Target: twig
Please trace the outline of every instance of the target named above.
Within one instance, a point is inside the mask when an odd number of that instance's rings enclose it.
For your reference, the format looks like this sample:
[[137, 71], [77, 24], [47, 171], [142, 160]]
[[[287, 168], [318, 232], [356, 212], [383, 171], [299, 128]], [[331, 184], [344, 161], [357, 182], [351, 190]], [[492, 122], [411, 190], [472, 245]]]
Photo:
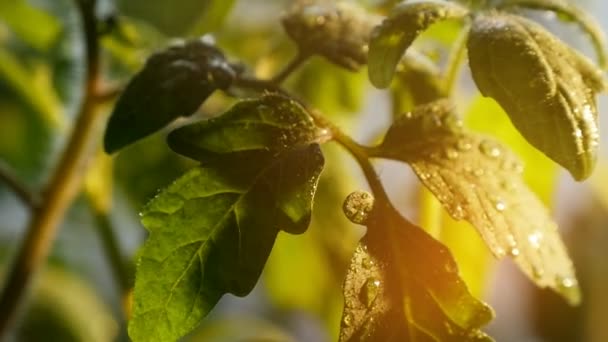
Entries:
[[309, 59], [311, 56], [310, 54], [298, 51], [297, 55], [276, 75], [271, 79], [272, 83], [277, 85], [282, 84], [284, 80]]
[[11, 168], [4, 162], [0, 160], [0, 180], [4, 182], [21, 201], [32, 210], [34, 210], [38, 207], [39, 203], [39, 199], [33, 192], [29, 190], [27, 186], [20, 181], [16, 176]]
[[29, 223], [24, 241], [19, 250], [16, 260], [8, 274], [6, 285], [0, 297], [0, 337], [5, 336], [13, 321], [18, 307], [23, 299], [31, 280], [45, 260], [56, 235], [58, 226], [62, 221], [66, 211], [72, 203], [80, 188], [84, 175], [83, 169], [86, 165], [92, 141], [97, 138], [97, 131], [96, 127], [99, 117], [96, 113], [97, 107], [95, 96], [100, 77], [99, 52], [94, 11], [95, 0], [76, 0], [76, 5], [81, 15], [85, 36], [87, 69], [85, 95], [73, 130], [57, 167], [51, 177], [48, 188], [45, 192], [39, 210], [35, 211]]
[[467, 41], [469, 29], [469, 24], [464, 24], [465, 26], [461, 31], [461, 33], [453, 43], [453, 47], [450, 52], [444, 77], [444, 85], [445, 93], [449, 96], [453, 95], [454, 88], [458, 80], [462, 67], [463, 61], [466, 55]]

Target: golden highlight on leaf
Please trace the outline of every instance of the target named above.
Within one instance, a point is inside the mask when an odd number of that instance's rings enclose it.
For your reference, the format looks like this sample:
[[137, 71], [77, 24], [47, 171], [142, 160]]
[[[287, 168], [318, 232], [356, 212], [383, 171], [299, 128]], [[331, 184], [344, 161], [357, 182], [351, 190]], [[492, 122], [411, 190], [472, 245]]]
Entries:
[[448, 249], [431, 237], [420, 228], [412, 225], [401, 217], [388, 203], [376, 206], [368, 224], [368, 233], [354, 253], [344, 284], [345, 307], [343, 315], [340, 341], [493, 341], [479, 329], [493, 318], [493, 312], [487, 305], [473, 297], [458, 274], [458, 268]]
[[526, 8], [530, 9], [551, 11], [557, 14], [558, 18], [562, 18], [568, 21], [576, 22], [580, 27], [584, 33], [588, 35], [592, 43], [596, 53], [599, 65], [605, 70], [608, 66], [608, 45], [605, 34], [602, 30], [600, 25], [594, 18], [578, 8], [571, 1], [557, 0], [508, 0], [498, 7], [506, 10], [513, 9]]
[[581, 300], [571, 260], [560, 237], [555, 223], [542, 203], [527, 187], [521, 177], [523, 167], [519, 161], [508, 149], [492, 139], [478, 134], [469, 133], [461, 127], [453, 112], [453, 106], [446, 100], [420, 107], [393, 125], [382, 146], [382, 156], [408, 162], [423, 184], [431, 190], [454, 219], [468, 221], [475, 226], [493, 253], [498, 259], [509, 255], [529, 277], [540, 287], [550, 287], [564, 296], [570, 303], [575, 304]]
[[508, 14], [490, 13], [476, 18], [470, 32], [468, 44], [470, 64], [473, 77], [482, 94], [493, 98], [505, 109], [514, 125], [530, 143], [569, 171], [576, 180], [583, 180], [591, 174], [595, 164], [599, 142], [598, 116], [595, 95], [605, 89], [602, 73], [585, 57], [568, 47], [538, 24], [524, 18]]
[[461, 19], [468, 15], [468, 9], [452, 2], [440, 1], [425, 1], [423, 2], [404, 2], [394, 8], [389, 17], [384, 20], [381, 25], [375, 28], [372, 34], [369, 49], [369, 76], [372, 83], [379, 88], [385, 88], [389, 86], [398, 65], [403, 55], [418, 35], [437, 22], [452, 19]]

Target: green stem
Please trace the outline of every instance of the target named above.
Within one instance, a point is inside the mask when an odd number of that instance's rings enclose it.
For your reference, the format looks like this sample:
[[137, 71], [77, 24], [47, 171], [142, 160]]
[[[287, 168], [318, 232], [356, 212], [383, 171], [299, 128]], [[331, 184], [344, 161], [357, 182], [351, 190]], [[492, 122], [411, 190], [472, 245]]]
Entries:
[[90, 154], [92, 144], [98, 137], [96, 133], [100, 117], [96, 115], [98, 107], [95, 98], [100, 76], [99, 51], [94, 10], [96, 1], [78, 0], [76, 4], [81, 15], [85, 37], [87, 64], [85, 95], [65, 151], [61, 155], [59, 163], [50, 179], [49, 185], [45, 192], [38, 210], [34, 212], [27, 228], [26, 235], [15, 261], [7, 275], [5, 287], [0, 297], [0, 337], [5, 336], [13, 322], [19, 305], [24, 298], [31, 280], [45, 261], [57, 233], [58, 227], [80, 189], [84, 174], [83, 170]]
[[458, 81], [466, 54], [466, 47], [469, 29], [470, 25], [465, 24], [460, 34], [453, 43], [453, 47], [450, 52], [449, 57], [444, 75], [444, 87], [445, 93], [449, 96], [453, 94], [456, 85]]

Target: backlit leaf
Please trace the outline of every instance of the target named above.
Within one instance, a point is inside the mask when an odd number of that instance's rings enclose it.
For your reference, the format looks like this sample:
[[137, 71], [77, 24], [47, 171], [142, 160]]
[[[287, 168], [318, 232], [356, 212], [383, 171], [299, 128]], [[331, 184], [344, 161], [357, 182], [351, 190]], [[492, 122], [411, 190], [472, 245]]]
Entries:
[[505, 14], [491, 14], [477, 17], [472, 27], [468, 42], [470, 65], [474, 79], [482, 94], [493, 98], [505, 109], [514, 125], [530, 143], [569, 171], [576, 180], [586, 179], [592, 171], [596, 160], [599, 141], [598, 117], [595, 94], [605, 88], [601, 72], [584, 56], [571, 49], [539, 25], [522, 17]]
[[109, 120], [104, 139], [104, 146], [107, 153], [114, 152], [162, 128], [180, 116], [188, 116], [194, 114], [203, 101], [217, 89], [224, 89], [230, 86], [235, 73], [218, 49], [200, 40], [193, 40], [186, 42], [181, 42], [151, 56], [146, 63], [144, 67], [129, 83], [119, 99]]
[[479, 329], [493, 318], [493, 312], [487, 305], [472, 296], [458, 274], [458, 268], [448, 249], [421, 229], [404, 220], [393, 208], [387, 204], [381, 207], [376, 206], [368, 222], [368, 233], [355, 252], [344, 285], [345, 304], [340, 341], [492, 341]]
[[591, 40], [596, 51], [599, 65], [603, 68], [608, 67], [608, 46], [605, 35], [601, 28], [601, 26], [594, 18], [578, 8], [571, 1], [557, 0], [509, 0], [504, 2], [498, 7], [502, 9], [514, 9], [525, 8], [539, 10], [545, 10], [555, 12], [559, 18], [575, 22], [579, 25], [583, 32], [587, 34]]
[[468, 13], [467, 9], [455, 3], [442, 1], [426, 1], [422, 2], [403, 2], [395, 8], [387, 19], [373, 31], [369, 48], [369, 76], [372, 83], [379, 88], [385, 88], [389, 86], [401, 57], [416, 38], [433, 24], [444, 20], [464, 18]]
[[[146, 206], [142, 213], [142, 222], [151, 234], [141, 251], [136, 277], [134, 314], [129, 326], [130, 337], [135, 341], [173, 341], [191, 331], [209, 312], [225, 293], [246, 296], [255, 285], [280, 230], [296, 234], [303, 233], [309, 225], [313, 198], [324, 161], [319, 146], [313, 141], [315, 128], [302, 108], [282, 97], [269, 95], [261, 99], [242, 102], [221, 118], [179, 129], [173, 136], [182, 139], [177, 146], [183, 147], [186, 142], [185, 137], [192, 139], [199, 152], [208, 147], [207, 154], [196, 153], [197, 157], [225, 154], [225, 158], [208, 158], [202, 166], [191, 170], [162, 192]], [[273, 142], [269, 147], [261, 142]], [[293, 139], [283, 140], [289, 134]], [[305, 121], [298, 125], [296, 119]], [[282, 140], [284, 144], [273, 144]], [[236, 141], [233, 135], [240, 135]]]
[[452, 105], [444, 100], [418, 108], [395, 123], [387, 135], [382, 147], [384, 157], [405, 161], [410, 164], [419, 178], [436, 196], [453, 218], [460, 220], [465, 219], [474, 225], [497, 258], [509, 255], [539, 287], [550, 287], [560, 293], [573, 304], [579, 302], [580, 296], [572, 264], [558, 233], [557, 226], [540, 200], [527, 188], [520, 175], [524, 168], [517, 158], [501, 144], [487, 137], [465, 131], [454, 115]]

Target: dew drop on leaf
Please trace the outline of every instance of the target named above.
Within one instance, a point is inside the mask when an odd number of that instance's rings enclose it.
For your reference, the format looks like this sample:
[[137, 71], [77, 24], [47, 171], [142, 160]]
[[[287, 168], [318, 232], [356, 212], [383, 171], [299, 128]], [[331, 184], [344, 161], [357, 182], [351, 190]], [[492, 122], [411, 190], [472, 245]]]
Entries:
[[377, 278], [371, 277], [366, 280], [365, 284], [361, 287], [360, 298], [361, 302], [370, 307], [372, 306], [381, 289], [381, 281]]
[[479, 148], [480, 148], [481, 152], [485, 155], [492, 158], [497, 158], [501, 156], [501, 152], [500, 147], [499, 147], [493, 142], [489, 140], [483, 140], [480, 144]]
[[344, 202], [343, 207], [343, 211], [347, 218], [352, 222], [356, 224], [365, 224], [373, 208], [374, 202], [374, 197], [369, 193], [365, 191], [355, 191], [347, 196]]
[[352, 314], [351, 313], [347, 313], [343, 318], [343, 324], [348, 327], [352, 325], [353, 323], [354, 318]]

